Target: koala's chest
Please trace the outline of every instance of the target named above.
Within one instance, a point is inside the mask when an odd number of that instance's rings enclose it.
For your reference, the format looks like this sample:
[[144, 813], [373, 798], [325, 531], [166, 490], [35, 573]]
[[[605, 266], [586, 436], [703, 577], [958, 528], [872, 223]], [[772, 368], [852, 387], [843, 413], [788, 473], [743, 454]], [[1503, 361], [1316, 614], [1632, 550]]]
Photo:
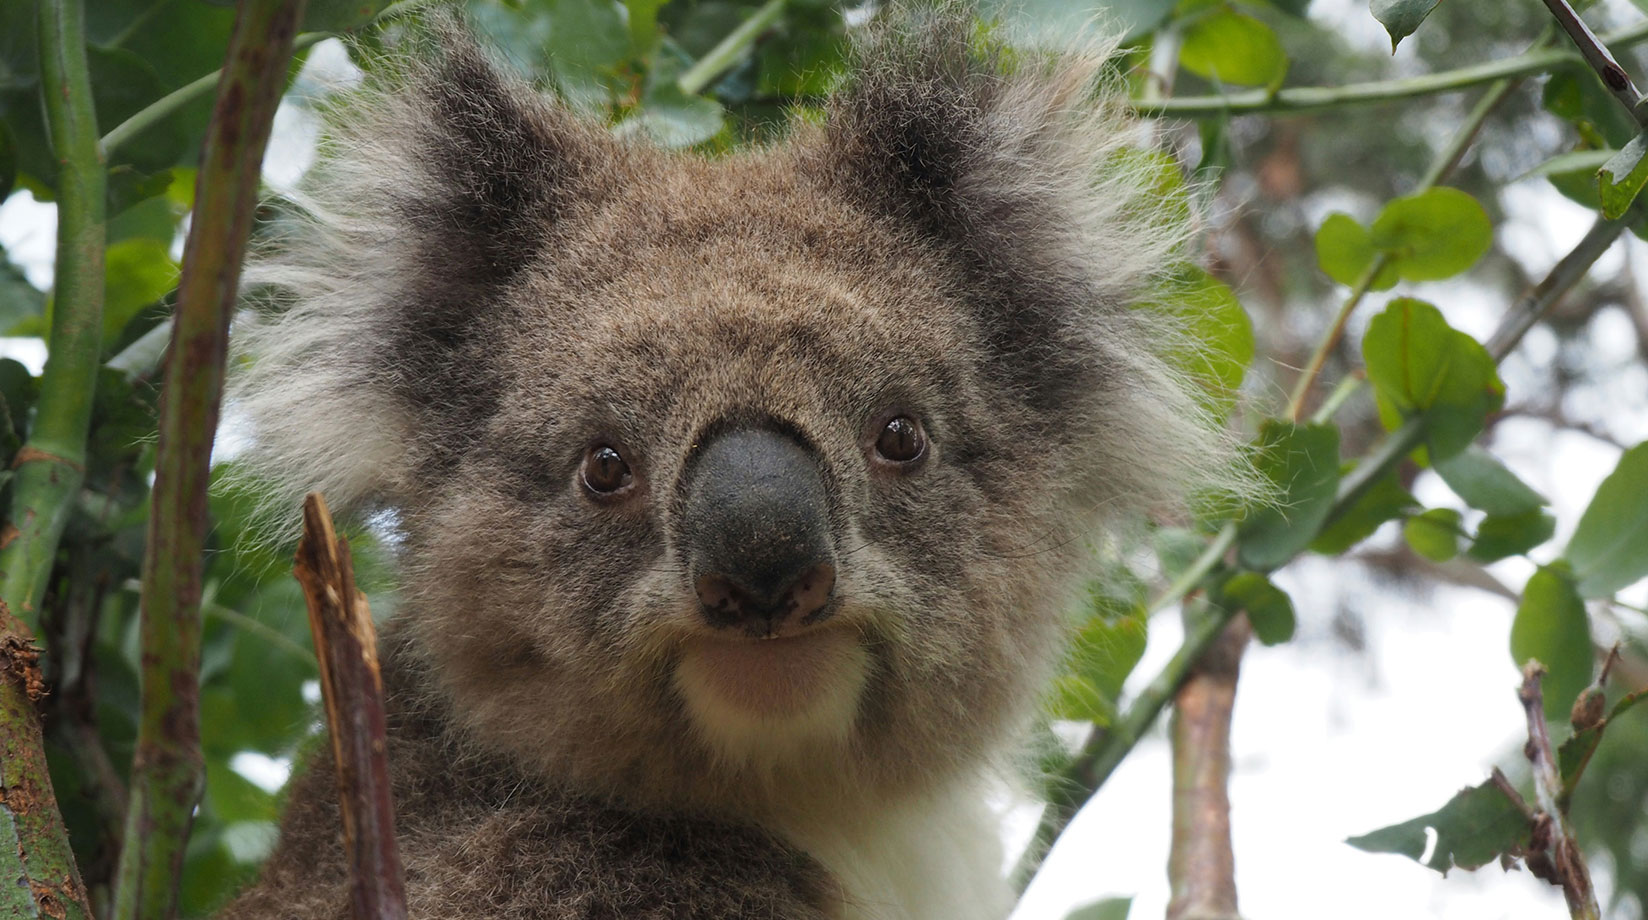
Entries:
[[896, 808], [861, 815], [843, 815], [839, 821], [786, 828], [785, 835], [820, 862], [843, 887], [843, 920], [1002, 920], [1011, 910], [1012, 896], [1004, 877], [998, 822], [971, 784]]

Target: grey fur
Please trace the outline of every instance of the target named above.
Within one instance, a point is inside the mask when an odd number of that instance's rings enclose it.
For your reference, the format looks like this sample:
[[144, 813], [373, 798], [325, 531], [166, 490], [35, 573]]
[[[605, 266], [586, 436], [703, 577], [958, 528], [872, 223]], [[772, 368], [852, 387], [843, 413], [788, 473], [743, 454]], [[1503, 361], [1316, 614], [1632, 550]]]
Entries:
[[[316, 488], [340, 508], [395, 507], [403, 527], [403, 611], [386, 636], [401, 835], [415, 917], [938, 917], [950, 907], [882, 888], [868, 854], [909, 824], [910, 839], [933, 839], [1013, 745], [1059, 652], [1067, 605], [1106, 526], [1209, 485], [1240, 486], [1227, 446], [1165, 354], [1182, 345], [1161, 312], [1135, 306], [1181, 257], [1188, 228], [1163, 216], [1141, 174], [1137, 131], [1098, 76], [1104, 51], [1004, 54], [977, 40], [964, 13], [947, 8], [903, 12], [860, 42], [855, 70], [819, 126], [799, 125], [785, 143], [712, 161], [618, 141], [499, 75], [461, 40], [340, 107], [300, 221], [249, 274], [277, 293], [241, 341], [253, 361], [231, 393], [257, 432], [247, 464], [289, 504]], [[825, 470], [839, 562], [836, 617], [866, 664], [847, 722], [827, 731], [775, 725], [751, 742], [705, 720], [682, 683], [683, 648], [702, 627], [677, 544], [680, 476], [699, 440], [727, 424], [770, 424], [795, 432]], [[338, 917], [343, 905], [329, 773], [322, 763], [298, 779], [279, 848], [260, 882], [224, 913], [241, 919]], [[920, 417], [931, 440], [926, 465], [908, 477], [879, 474], [866, 453], [890, 412]], [[594, 504], [575, 481], [580, 456], [596, 441], [618, 445], [636, 472], [636, 496], [617, 506]], [[986, 840], [969, 843], [970, 865], [885, 884], [929, 892], [991, 860]], [[966, 915], [985, 917], [1005, 909], [993, 887]], [[859, 841], [859, 829], [886, 820], [885, 841]]]

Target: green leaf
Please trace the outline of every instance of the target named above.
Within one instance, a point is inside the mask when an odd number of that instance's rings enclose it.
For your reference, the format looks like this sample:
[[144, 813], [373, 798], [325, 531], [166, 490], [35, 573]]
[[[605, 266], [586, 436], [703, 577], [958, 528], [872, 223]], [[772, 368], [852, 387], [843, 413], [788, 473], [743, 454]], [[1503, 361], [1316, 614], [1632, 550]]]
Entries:
[[1114, 898], [1097, 901], [1078, 908], [1067, 915], [1066, 920], [1126, 920], [1130, 911], [1132, 898]]
[[1262, 21], [1227, 8], [1223, 8], [1196, 18], [1186, 27], [1180, 53], [1180, 63], [1189, 71], [1219, 83], [1253, 86], [1272, 86], [1280, 84], [1288, 69], [1288, 60], [1276, 34]]
[[1184, 270], [1171, 288], [1172, 298], [1169, 307], [1173, 315], [1180, 319], [1187, 339], [1196, 343], [1171, 355], [1172, 359], [1202, 385], [1199, 395], [1204, 405], [1222, 415], [1228, 413], [1254, 354], [1254, 339], [1251, 321], [1237, 298], [1228, 286], [1199, 268], [1193, 266]]
[[[1326, 218], [1314, 237], [1319, 267], [1332, 279], [1347, 286], [1355, 285], [1380, 254], [1373, 244], [1369, 230], [1347, 214], [1333, 213]], [[1388, 261], [1370, 285], [1372, 291], [1380, 291], [1392, 288], [1399, 279], [1395, 264]]]
[[1290, 597], [1262, 574], [1249, 571], [1236, 573], [1219, 588], [1221, 603], [1226, 609], [1246, 611], [1256, 638], [1265, 645], [1278, 645], [1293, 638], [1296, 624], [1295, 612]]
[[166, 244], [153, 238], [136, 237], [110, 245], [106, 251], [105, 275], [106, 281], [106, 298], [103, 318], [105, 343], [111, 342], [139, 311], [161, 299], [175, 287], [178, 276], [178, 267], [171, 259]]
[[1436, 457], [1448, 457], [1464, 449], [1477, 436], [1488, 413], [1502, 406], [1504, 388], [1491, 357], [1473, 338], [1450, 328], [1436, 307], [1412, 298], [1396, 298], [1370, 322], [1362, 347], [1369, 380], [1374, 385], [1386, 427], [1394, 428], [1407, 416], [1425, 413], [1430, 447]]
[[639, 53], [651, 47], [658, 34], [658, 11], [668, 0], [623, 0], [633, 49]]
[[1282, 564], [1307, 547], [1316, 536], [1332, 507], [1339, 479], [1338, 432], [1335, 426], [1310, 424], [1298, 425], [1273, 420], [1263, 423], [1257, 443], [1256, 467], [1275, 487], [1276, 503], [1257, 509], [1240, 525], [1238, 556], [1244, 566], [1264, 572]]
[[[1393, 471], [1379, 478], [1340, 515], [1330, 520], [1309, 547], [1312, 551], [1328, 555], [1339, 555], [1374, 533], [1380, 525], [1418, 507], [1419, 503], [1398, 481]], [[1348, 464], [1341, 472], [1349, 470]]]
[[1579, 65], [1552, 75], [1547, 81], [1542, 94], [1542, 101], [1547, 110], [1574, 125], [1589, 147], [1620, 149], [1639, 133], [1640, 128], [1589, 67]]
[[1392, 54], [1394, 54], [1400, 41], [1413, 33], [1430, 14], [1441, 0], [1372, 0], [1371, 7], [1372, 14], [1386, 29], [1391, 39]]
[[1623, 216], [1648, 182], [1648, 131], [1637, 135], [1602, 166], [1596, 176], [1598, 194], [1604, 216], [1610, 219], [1617, 219]]
[[1488, 515], [1478, 524], [1472, 545], [1467, 554], [1473, 560], [1484, 563], [1496, 561], [1509, 556], [1523, 554], [1549, 540], [1555, 531], [1556, 519], [1541, 508], [1519, 514], [1511, 515]]
[[[1531, 824], [1515, 803], [1490, 781], [1461, 791], [1438, 811], [1347, 840], [1349, 845], [1368, 852], [1401, 854], [1443, 874], [1455, 867], [1473, 870], [1494, 861], [1500, 854], [1525, 849], [1530, 836]], [[1423, 858], [1428, 846], [1427, 828], [1435, 831], [1435, 845], [1428, 860]]]
[[1439, 187], [1388, 202], [1370, 227], [1370, 242], [1376, 249], [1389, 253], [1400, 277], [1410, 281], [1440, 280], [1463, 272], [1476, 263], [1491, 247], [1493, 234], [1492, 224], [1481, 205], [1469, 194], [1453, 188]]
[[1419, 555], [1436, 562], [1445, 562], [1458, 555], [1462, 538], [1461, 515], [1456, 509], [1437, 508], [1409, 518], [1404, 524], [1403, 533], [1408, 544]]
[[1528, 172], [1525, 177], [1544, 177], [1560, 192], [1571, 200], [1593, 210], [1600, 210], [1601, 206], [1596, 180], [1598, 171], [1616, 152], [1610, 149], [1598, 150], [1579, 150], [1556, 155]]
[[1546, 715], [1553, 720], [1565, 717], [1576, 698], [1592, 682], [1592, 651], [1589, 624], [1583, 600], [1566, 565], [1559, 562], [1539, 569], [1527, 582], [1511, 628], [1510, 645], [1513, 660], [1520, 669], [1530, 659], [1538, 659], [1548, 670], [1543, 684]]
[[16, 143], [9, 128], [4, 120], [0, 120], [0, 203], [4, 201], [10, 194], [16, 182], [18, 169]]
[[1648, 441], [1626, 451], [1612, 473], [1602, 482], [1582, 516], [1565, 553], [1576, 574], [1580, 593], [1586, 597], [1604, 597], [1634, 583], [1648, 574]]
[[19, 269], [7, 259], [0, 257], [0, 332], [7, 333], [26, 320], [35, 320], [44, 315], [45, 303], [45, 294], [33, 286]]
[[1529, 487], [1487, 451], [1477, 446], [1472, 446], [1456, 454], [1435, 461], [1434, 469], [1455, 493], [1472, 507], [1492, 515], [1511, 516], [1534, 511], [1548, 503], [1541, 495]]
[[1123, 683], [1141, 658], [1146, 645], [1147, 615], [1140, 586], [1136, 596], [1119, 598], [1094, 590], [1093, 611], [1075, 637], [1064, 672], [1055, 680], [1049, 704], [1049, 712], [1054, 718], [1093, 722], [1099, 725], [1109, 725], [1116, 717], [1117, 703]]

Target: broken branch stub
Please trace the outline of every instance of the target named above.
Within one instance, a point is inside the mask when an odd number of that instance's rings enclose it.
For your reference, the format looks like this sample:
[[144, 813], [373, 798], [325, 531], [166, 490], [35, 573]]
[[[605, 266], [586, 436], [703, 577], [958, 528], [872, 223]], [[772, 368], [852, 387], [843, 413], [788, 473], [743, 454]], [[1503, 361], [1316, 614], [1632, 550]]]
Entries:
[[304, 501], [304, 534], [299, 543], [294, 570], [306, 598], [332, 744], [350, 878], [351, 915], [356, 920], [406, 920], [403, 874], [394, 837], [393, 808], [388, 768], [386, 712], [373, 623], [365, 596], [355, 588], [348, 543], [336, 535], [323, 497], [311, 492]]

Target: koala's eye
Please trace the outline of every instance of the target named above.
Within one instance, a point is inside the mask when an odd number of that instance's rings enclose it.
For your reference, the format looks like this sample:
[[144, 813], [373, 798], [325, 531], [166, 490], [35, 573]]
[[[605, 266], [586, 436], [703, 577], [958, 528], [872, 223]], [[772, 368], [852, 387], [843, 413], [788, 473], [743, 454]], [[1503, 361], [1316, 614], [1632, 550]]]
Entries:
[[591, 447], [585, 456], [581, 468], [581, 477], [584, 485], [589, 491], [598, 495], [611, 495], [628, 487], [633, 483], [634, 477], [630, 467], [616, 449], [605, 445]]
[[880, 433], [875, 443], [875, 449], [879, 458], [892, 463], [905, 464], [911, 463], [921, 458], [926, 451], [926, 437], [919, 423], [913, 417], [899, 416], [888, 421]]

